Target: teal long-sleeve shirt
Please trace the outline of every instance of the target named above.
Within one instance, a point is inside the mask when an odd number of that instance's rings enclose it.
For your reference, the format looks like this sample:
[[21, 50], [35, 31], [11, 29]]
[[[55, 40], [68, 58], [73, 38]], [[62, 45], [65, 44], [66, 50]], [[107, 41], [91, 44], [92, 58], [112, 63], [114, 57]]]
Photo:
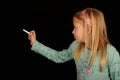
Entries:
[[[87, 51], [82, 50], [82, 52], [81, 56], [79, 60], [76, 60], [73, 58], [73, 54], [75, 50], [80, 43], [76, 41], [73, 41], [68, 48], [69, 49], [63, 49], [62, 51], [58, 51], [46, 46], [38, 41], [36, 40], [34, 44], [32, 45], [31, 50], [33, 50], [33, 51], [42, 55], [45, 57], [49, 58], [48, 59], [53, 61], [57, 63], [63, 63], [72, 59], [74, 59], [75, 60], [77, 75], [77, 80], [120, 80], [120, 57], [119, 53], [114, 46], [110, 45], [107, 45], [107, 49], [108, 59], [106, 64], [102, 72], [100, 72], [99, 63], [100, 57], [99, 59], [99, 54], [97, 56], [95, 61], [91, 68], [89, 69], [88, 70], [88, 65], [90, 58], [90, 49], [85, 50]], [[98, 50], [98, 54], [99, 52]]]

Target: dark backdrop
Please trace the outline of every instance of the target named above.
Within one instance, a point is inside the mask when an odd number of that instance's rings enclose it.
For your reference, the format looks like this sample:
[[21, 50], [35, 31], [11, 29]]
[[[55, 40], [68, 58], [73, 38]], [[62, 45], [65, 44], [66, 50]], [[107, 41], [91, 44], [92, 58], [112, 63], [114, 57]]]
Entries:
[[1, 70], [2, 75], [11, 78], [33, 78], [37, 78], [41, 80], [47, 80], [49, 77], [49, 80], [54, 80], [58, 79], [65, 80], [65, 79], [74, 80], [76, 79], [76, 70], [75, 65], [73, 60], [66, 62], [62, 64], [57, 64], [34, 52], [30, 50], [31, 46], [28, 39], [27, 38], [27, 34], [22, 31], [23, 28], [29, 31], [34, 29], [36, 32], [37, 36], [37, 40], [46, 45], [52, 48], [57, 50], [61, 50], [67, 48], [68, 48], [69, 44], [74, 40], [72, 33], [73, 26], [72, 21], [73, 14], [77, 11], [81, 10], [86, 7], [92, 7], [96, 8], [104, 12], [107, 27], [108, 33], [109, 38], [112, 44], [116, 47], [118, 51], [120, 51], [120, 47], [119, 42], [120, 41], [119, 36], [119, 17], [119, 6], [118, 6], [116, 1], [110, 0], [103, 0], [105, 1], [97, 0], [81, 0], [77, 1], [73, 0], [63, 1], [48, 1], [42, 0], [44, 1], [7, 1], [9, 2], [4, 1], [3, 4], [1, 14], [2, 18], [1, 29], [1, 51], [0, 55], [1, 63]]

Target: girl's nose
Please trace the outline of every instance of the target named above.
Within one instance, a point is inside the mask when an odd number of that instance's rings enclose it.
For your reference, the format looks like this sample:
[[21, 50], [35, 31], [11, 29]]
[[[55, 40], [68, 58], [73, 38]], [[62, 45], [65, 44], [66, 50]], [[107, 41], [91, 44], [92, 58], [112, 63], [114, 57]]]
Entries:
[[74, 30], [73, 29], [72, 34], [74, 34]]

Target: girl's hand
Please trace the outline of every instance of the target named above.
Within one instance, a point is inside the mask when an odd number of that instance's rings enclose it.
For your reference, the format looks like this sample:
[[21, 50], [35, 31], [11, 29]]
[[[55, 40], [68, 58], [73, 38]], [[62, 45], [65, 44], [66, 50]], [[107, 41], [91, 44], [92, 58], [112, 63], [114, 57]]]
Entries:
[[28, 40], [30, 40], [30, 44], [33, 45], [36, 40], [36, 34], [34, 30], [33, 30], [29, 32], [28, 36]]

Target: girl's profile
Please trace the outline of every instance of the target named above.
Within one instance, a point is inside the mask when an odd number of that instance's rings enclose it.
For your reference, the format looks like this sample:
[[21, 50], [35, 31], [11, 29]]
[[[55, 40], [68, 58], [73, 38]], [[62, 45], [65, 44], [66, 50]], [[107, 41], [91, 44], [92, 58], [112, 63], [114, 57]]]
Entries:
[[46, 46], [37, 40], [36, 39], [36, 35], [35, 30], [31, 30], [28, 35], [28, 39], [30, 42], [31, 46], [31, 50], [44, 56], [50, 60], [51, 60], [57, 63], [63, 63], [72, 59], [74, 59], [76, 66], [77, 76], [77, 80], [120, 80], [120, 57], [119, 53], [109, 40], [108, 36], [107, 35], [107, 29], [106, 24], [104, 18], [103, 12], [97, 9], [93, 8], [87, 8], [83, 10], [76, 12], [73, 17], [73, 25], [74, 25], [72, 33], [75, 39], [70, 45], [68, 48], [69, 49], [63, 49], [62, 51], [58, 51]]

